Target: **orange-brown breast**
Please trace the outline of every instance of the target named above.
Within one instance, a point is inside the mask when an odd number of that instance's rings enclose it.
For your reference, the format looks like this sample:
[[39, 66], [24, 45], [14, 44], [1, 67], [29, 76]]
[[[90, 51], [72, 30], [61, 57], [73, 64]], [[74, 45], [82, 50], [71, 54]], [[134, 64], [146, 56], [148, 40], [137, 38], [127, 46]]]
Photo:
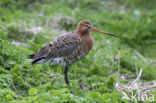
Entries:
[[94, 41], [93, 37], [89, 34], [86, 34], [81, 36], [83, 42], [83, 46], [85, 54], [86, 54], [92, 49]]

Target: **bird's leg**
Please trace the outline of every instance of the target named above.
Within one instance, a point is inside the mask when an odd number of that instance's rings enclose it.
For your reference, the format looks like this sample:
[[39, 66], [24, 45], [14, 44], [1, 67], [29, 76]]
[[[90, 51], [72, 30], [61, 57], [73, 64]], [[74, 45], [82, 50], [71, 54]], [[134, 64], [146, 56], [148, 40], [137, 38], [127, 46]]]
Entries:
[[64, 78], [67, 85], [69, 86], [68, 74], [67, 76], [68, 72], [68, 65], [65, 66], [64, 74]]

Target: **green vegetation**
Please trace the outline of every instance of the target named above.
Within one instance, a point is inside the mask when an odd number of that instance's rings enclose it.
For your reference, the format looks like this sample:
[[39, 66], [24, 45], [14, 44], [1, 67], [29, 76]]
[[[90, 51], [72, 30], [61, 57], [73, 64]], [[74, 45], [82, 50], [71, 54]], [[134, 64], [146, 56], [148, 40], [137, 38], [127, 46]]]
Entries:
[[[1, 103], [19, 103], [17, 102], [26, 103], [134, 103], [125, 99], [122, 100], [122, 94], [115, 89], [115, 82], [126, 83], [130, 82], [132, 78], [127, 78], [131, 76], [137, 77], [138, 73], [135, 68], [143, 68], [143, 72], [141, 78], [140, 78], [142, 82], [148, 82], [156, 80], [156, 34], [156, 7], [155, 9], [156, 0], [78, 0], [14, 0], [0, 0], [0, 99]], [[71, 86], [67, 89], [64, 80], [63, 71], [63, 67], [59, 66], [52, 66], [49, 64], [41, 64], [30, 66], [31, 60], [27, 59], [27, 55], [34, 53], [44, 45], [60, 35], [61, 33], [70, 31], [75, 29], [78, 22], [84, 19], [90, 21], [95, 27], [101, 30], [115, 34], [120, 36], [120, 38], [111, 37], [97, 33], [91, 33], [95, 40], [93, 49], [87, 56], [87, 57], [71, 66], [69, 72], [69, 78]], [[126, 80], [119, 78], [123, 74]], [[84, 89], [79, 89], [79, 85], [84, 86]], [[116, 74], [118, 72], [118, 68], [120, 68], [120, 75]], [[156, 99], [156, 91], [153, 91], [153, 93]], [[73, 94], [70, 93], [71, 90]]]

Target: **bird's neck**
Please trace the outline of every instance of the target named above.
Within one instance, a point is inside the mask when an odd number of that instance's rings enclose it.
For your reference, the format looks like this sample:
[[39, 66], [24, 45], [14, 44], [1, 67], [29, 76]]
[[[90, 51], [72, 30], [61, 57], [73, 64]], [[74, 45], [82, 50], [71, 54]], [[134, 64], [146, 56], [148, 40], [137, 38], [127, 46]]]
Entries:
[[93, 46], [94, 40], [90, 34], [89, 32], [81, 33], [83, 32], [75, 31], [77, 35], [79, 35], [81, 38], [83, 42], [83, 47], [85, 48], [85, 52], [86, 54], [91, 50]]
[[89, 34], [90, 36], [89, 31], [83, 31], [78, 30], [74, 31], [77, 32], [75, 33], [81, 36], [89, 36]]

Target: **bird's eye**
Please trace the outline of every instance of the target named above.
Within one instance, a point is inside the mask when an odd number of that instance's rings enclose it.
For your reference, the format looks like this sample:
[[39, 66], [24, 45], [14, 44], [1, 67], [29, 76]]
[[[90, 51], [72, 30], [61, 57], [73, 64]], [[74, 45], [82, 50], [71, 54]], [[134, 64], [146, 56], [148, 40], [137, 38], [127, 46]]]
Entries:
[[87, 24], [84, 26], [89, 27], [89, 25]]

